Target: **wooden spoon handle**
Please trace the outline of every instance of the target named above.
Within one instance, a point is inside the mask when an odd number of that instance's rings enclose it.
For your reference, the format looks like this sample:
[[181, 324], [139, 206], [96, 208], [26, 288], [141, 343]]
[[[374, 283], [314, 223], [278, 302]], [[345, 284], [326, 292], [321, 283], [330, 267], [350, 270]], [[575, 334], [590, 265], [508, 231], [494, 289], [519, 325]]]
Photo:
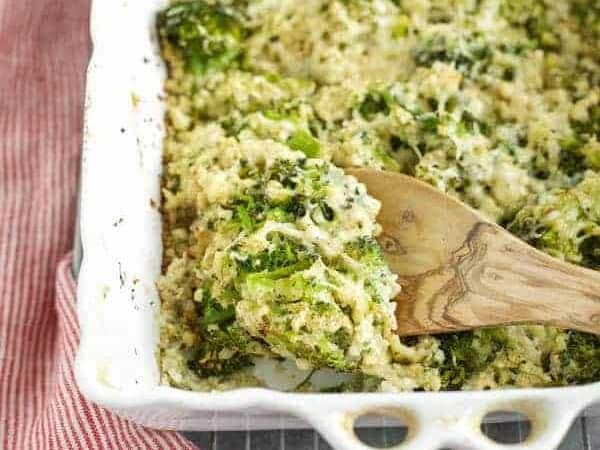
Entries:
[[525, 244], [496, 225], [482, 221], [474, 224], [462, 246], [452, 252], [450, 261], [438, 269], [401, 280], [404, 288], [398, 299], [398, 318], [405, 318], [397, 324], [401, 335], [419, 334], [424, 329], [440, 333], [486, 326], [531, 323], [548, 324], [592, 333], [600, 334], [600, 273], [561, 262]]

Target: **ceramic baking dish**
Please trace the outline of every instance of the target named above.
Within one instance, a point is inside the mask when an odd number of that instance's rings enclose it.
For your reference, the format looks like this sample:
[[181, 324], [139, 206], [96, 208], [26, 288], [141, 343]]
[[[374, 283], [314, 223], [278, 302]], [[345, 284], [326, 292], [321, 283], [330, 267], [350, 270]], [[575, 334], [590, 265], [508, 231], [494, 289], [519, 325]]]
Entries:
[[306, 422], [314, 427], [337, 449], [365, 449], [352, 432], [354, 419], [366, 412], [380, 412], [399, 417], [409, 429], [408, 439], [398, 448], [420, 450], [438, 449], [443, 447], [493, 449], [505, 447], [488, 440], [480, 431], [481, 420], [490, 410], [519, 411], [532, 421], [532, 431], [527, 441], [511, 448], [548, 450], [557, 446], [576, 415], [600, 397], [600, 384], [554, 389], [538, 389], [466, 392], [384, 394], [296, 394], [264, 389], [244, 389], [221, 393], [189, 392], [160, 385], [155, 355], [158, 301], [155, 283], [161, 264], [161, 224], [158, 210], [163, 124], [162, 85], [165, 71], [159, 55], [154, 26], [155, 12], [164, 5], [164, 0], [122, 0], [118, 2], [94, 1], [90, 28], [95, 49], [88, 69], [82, 166], [81, 229], [84, 256], [79, 277], [78, 296], [78, 315], [81, 328], [81, 341], [76, 362], [76, 377], [82, 392], [87, 398], [136, 422], [158, 428], [197, 430], [257, 428], [282, 425], [299, 426]]

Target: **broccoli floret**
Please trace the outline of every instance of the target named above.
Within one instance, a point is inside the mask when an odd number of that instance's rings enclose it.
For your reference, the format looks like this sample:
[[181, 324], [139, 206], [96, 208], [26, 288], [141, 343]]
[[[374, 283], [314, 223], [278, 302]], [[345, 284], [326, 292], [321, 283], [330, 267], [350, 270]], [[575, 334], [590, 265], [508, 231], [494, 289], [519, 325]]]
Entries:
[[419, 160], [419, 156], [407, 141], [396, 135], [391, 135], [389, 141], [390, 149], [390, 155], [393, 155], [396, 167], [388, 170], [395, 170], [404, 173], [414, 175], [414, 169]]
[[[263, 141], [262, 145], [272, 145], [276, 159], [257, 145], [246, 148], [227, 148], [222, 151], [235, 153], [235, 164], [211, 165], [215, 157], [204, 154], [202, 164], [196, 166], [200, 173], [222, 171], [233, 183], [219, 197], [200, 196], [205, 205], [200, 212], [198, 227], [212, 222], [198, 272], [212, 300], [203, 297], [201, 311], [204, 343], [200, 369], [219, 371], [227, 370], [222, 361], [238, 357], [243, 362], [255, 354], [274, 354], [291, 359], [304, 368], [331, 368], [343, 371], [359, 371], [364, 358], [365, 370], [376, 371], [366, 355], [376, 353], [384, 365], [392, 359], [385, 337], [391, 335], [394, 323], [393, 310], [388, 303], [396, 291], [395, 277], [386, 266], [374, 238], [378, 228], [375, 223], [379, 203], [368, 196], [364, 187], [342, 170], [325, 161], [309, 158], [278, 143]], [[373, 343], [355, 332], [356, 328], [368, 330], [379, 338]], [[291, 141], [292, 148], [299, 140], [303, 144], [311, 140], [294, 136]], [[240, 151], [248, 151], [248, 158], [239, 158]]]
[[270, 348], [281, 355], [303, 360], [313, 368], [329, 367], [341, 370], [350, 370], [354, 365], [346, 359], [345, 352], [350, 345], [352, 334], [351, 322], [342, 309], [333, 301], [326, 282], [303, 271], [308, 268], [301, 263], [294, 263], [269, 272], [258, 272], [247, 276], [241, 289], [244, 300], [240, 303], [240, 307], [244, 312], [243, 323], [255, 334], [269, 344]]
[[347, 255], [360, 263], [365, 279], [365, 289], [375, 301], [382, 302], [386, 302], [389, 292], [386, 288], [386, 283], [389, 278], [390, 273], [381, 248], [378, 242], [373, 237], [360, 237], [358, 240], [348, 243], [345, 248]]
[[585, 155], [581, 152], [582, 142], [575, 137], [572, 137], [561, 141], [561, 148], [559, 164], [559, 169], [567, 175], [571, 177], [584, 172], [587, 167]]
[[466, 110], [462, 112], [461, 119], [459, 123], [459, 130], [463, 132], [473, 133], [478, 132], [484, 135], [488, 136], [490, 133], [490, 128], [488, 124], [481, 120], [473, 116], [470, 112]]
[[370, 268], [377, 267], [385, 263], [382, 250], [376, 240], [370, 237], [362, 237], [357, 240], [346, 244], [345, 250], [348, 255], [349, 256]]
[[[237, 282], [241, 300], [237, 305], [238, 321], [251, 335], [264, 341], [275, 352], [287, 357], [291, 357], [312, 368], [328, 367], [345, 371], [355, 370], [358, 361], [346, 358], [346, 352], [352, 343], [353, 327], [349, 309], [337, 303], [336, 285], [339, 281], [330, 275], [323, 262], [325, 258], [314, 250], [289, 238], [273, 233], [268, 249], [247, 257], [238, 263], [240, 268]], [[377, 301], [382, 301], [390, 276], [377, 243], [373, 239], [364, 238], [346, 246], [348, 255], [358, 263], [349, 265], [347, 261], [331, 265], [340, 272], [348, 274], [358, 266], [362, 268], [366, 291]]]
[[377, 377], [367, 375], [359, 373], [354, 373], [349, 381], [343, 382], [329, 387], [321, 388], [319, 392], [326, 393], [355, 392], [370, 392], [377, 391], [381, 383], [382, 379]]
[[478, 360], [478, 356], [472, 346], [473, 338], [472, 332], [463, 332], [444, 336], [440, 336], [440, 347], [444, 354], [444, 362], [440, 369], [443, 389], [453, 390], [460, 389], [463, 385], [479, 367]]
[[254, 190], [247, 193], [238, 195], [234, 200], [231, 207], [234, 211], [234, 221], [240, 224], [241, 228], [249, 232], [257, 228], [261, 222], [265, 219], [265, 215], [269, 207], [267, 200], [262, 192], [258, 190]]
[[492, 53], [487, 43], [484, 42], [477, 38], [468, 37], [464, 42], [449, 40], [449, 38], [440, 34], [436, 34], [427, 39], [424, 39], [417, 44], [412, 51], [412, 55], [416, 64], [422, 67], [430, 67], [437, 61], [451, 64], [462, 73], [466, 75], [474, 75], [484, 71], [491, 61]]
[[237, 327], [230, 326], [224, 329], [217, 328], [206, 332], [203, 336], [204, 341], [200, 345], [199, 353], [197, 357], [191, 360], [191, 364], [190, 368], [195, 370], [201, 377], [212, 376], [226, 376], [252, 365], [251, 355], [244, 352], [244, 346], [248, 344], [249, 340], [247, 333]]
[[[213, 228], [218, 227], [235, 231], [243, 230], [249, 232], [257, 230], [268, 220], [293, 223], [303, 218], [311, 209], [309, 205], [318, 205], [318, 209], [312, 208], [311, 217], [315, 218], [315, 211], [319, 211], [324, 220], [331, 222], [335, 219], [335, 212], [323, 198], [329, 169], [319, 164], [306, 165], [306, 160], [301, 159], [295, 166], [289, 161], [278, 161], [272, 167], [260, 174], [250, 173], [244, 173], [245, 178], [252, 178], [253, 184], [242, 192], [235, 195], [227, 205], [211, 205], [203, 211], [204, 220], [208, 221], [210, 217], [215, 217]], [[275, 181], [283, 187], [289, 190], [276, 198], [269, 198], [266, 193], [266, 187], [268, 183]], [[231, 211], [232, 215], [231, 220], [219, 213], [221, 207]], [[298, 193], [292, 193], [292, 188]]]
[[[318, 330], [301, 330], [300, 334], [287, 329], [276, 326], [271, 328], [265, 336], [266, 341], [277, 350], [278, 349], [284, 355], [293, 355], [293, 357], [307, 362], [311, 368], [323, 368], [327, 367], [342, 371], [350, 371], [354, 369], [356, 365], [347, 360], [345, 353], [351, 340], [351, 332], [347, 329], [341, 328], [333, 332], [318, 333]], [[296, 308], [292, 308], [290, 312], [300, 312]]]
[[299, 170], [304, 169], [306, 165], [306, 160], [304, 159], [297, 162], [293, 162], [288, 160], [278, 160], [273, 166], [270, 171], [271, 178], [281, 183], [284, 187], [294, 189], [297, 185], [297, 179], [300, 175]]
[[444, 361], [440, 368], [443, 389], [454, 390], [461, 389], [473, 375], [482, 370], [494, 360], [500, 350], [506, 346], [507, 342], [506, 331], [500, 328], [478, 330], [477, 334], [471, 331], [439, 336], [441, 349], [444, 353]]
[[370, 121], [378, 114], [388, 115], [390, 112], [390, 108], [393, 102], [392, 101], [391, 94], [386, 90], [381, 91], [371, 91], [366, 95], [360, 104], [358, 109], [360, 114], [365, 120]]
[[597, 143], [600, 138], [600, 107], [594, 106], [588, 110], [588, 120], [584, 121], [571, 120], [570, 124], [572, 129], [572, 133], [561, 141], [561, 149], [559, 167], [563, 172], [569, 176], [582, 175], [585, 170], [590, 169], [598, 171], [600, 168], [600, 145]]
[[238, 59], [242, 53], [242, 42], [246, 32], [239, 20], [235, 17], [223, 6], [217, 3], [212, 5], [199, 0], [177, 2], [159, 13], [157, 21], [160, 36], [173, 48], [177, 50], [183, 59], [188, 70], [197, 75], [202, 75], [208, 71], [223, 69]]
[[588, 118], [584, 121], [580, 121], [572, 120], [570, 124], [573, 131], [573, 134], [561, 142], [561, 154], [560, 167], [567, 175], [582, 174], [587, 168], [596, 171], [600, 170], [600, 145], [597, 140], [600, 140], [600, 106], [595, 105], [588, 109]]
[[399, 163], [394, 157], [390, 151], [378, 148], [374, 148], [373, 153], [374, 157], [381, 162], [385, 170], [399, 172], [403, 166], [403, 164]]
[[276, 279], [286, 275], [293, 271], [302, 270], [308, 267], [315, 260], [316, 255], [313, 251], [291, 239], [275, 234], [271, 239], [271, 244], [270, 248], [250, 256], [246, 259], [239, 262], [241, 274], [245, 275], [249, 274], [260, 273], [271, 279]]
[[577, 264], [585, 265], [593, 268], [598, 266], [598, 251], [597, 246], [600, 234], [600, 175], [589, 173], [581, 182], [571, 189], [557, 189], [547, 194], [543, 194], [538, 197], [536, 203], [528, 205], [518, 212], [514, 220], [508, 227], [510, 231], [542, 251]]
[[560, 47], [560, 37], [555, 30], [557, 24], [550, 23], [547, 11], [551, 10], [551, 4], [546, 4], [545, 0], [505, 0], [501, 3], [499, 11], [502, 17], [504, 17], [508, 23], [518, 28], [525, 30], [528, 38], [537, 46], [545, 50], [558, 50]]
[[588, 36], [596, 40], [600, 35], [600, 4], [597, 2], [586, 0], [571, 0], [569, 3], [570, 11], [573, 16], [579, 23], [579, 28], [584, 36]]
[[585, 139], [594, 137], [600, 140], [600, 105], [597, 104], [588, 109], [588, 120], [584, 121], [579, 121], [575, 120], [571, 121], [571, 126], [579, 136], [580, 134]]
[[287, 221], [294, 221], [299, 219], [305, 216], [306, 212], [306, 203], [307, 199], [301, 194], [297, 194], [290, 197], [280, 204], [278, 204], [278, 208], [285, 212]]
[[235, 319], [236, 313], [234, 307], [230, 305], [225, 307], [213, 299], [208, 289], [203, 289], [202, 301], [199, 305], [200, 312], [199, 317], [199, 331], [200, 341], [195, 356], [191, 361], [190, 368], [194, 370], [201, 376], [225, 376], [251, 365], [251, 355], [246, 352], [251, 338], [246, 331], [237, 326]]
[[235, 310], [231, 305], [225, 308], [221, 307], [217, 304], [211, 303], [207, 303], [205, 306], [201, 321], [203, 325], [207, 326], [224, 322], [228, 322], [235, 318]]
[[[238, 304], [238, 312], [242, 311], [236, 323], [240, 324], [253, 336], [265, 342], [277, 353], [300, 360], [314, 368], [329, 367], [341, 370], [350, 370], [354, 365], [346, 359], [345, 353], [351, 342], [352, 334], [351, 322], [342, 308], [336, 304], [324, 273], [318, 274], [323, 266], [318, 263], [318, 254], [312, 249], [280, 234], [275, 233], [270, 236], [270, 244], [268, 248], [237, 261], [238, 273], [235, 283], [241, 300]], [[319, 268], [315, 273], [309, 269], [316, 263]]]
[[274, 201], [267, 199], [263, 192], [259, 188], [237, 196], [229, 207], [233, 210], [233, 221], [231, 225], [238, 226], [245, 231], [250, 232], [255, 230], [261, 226], [265, 220], [273, 220], [279, 222], [293, 222], [303, 217], [307, 211], [306, 204], [307, 200], [305, 196], [298, 194], [290, 196], [280, 201]]
[[419, 116], [417, 119], [420, 125], [420, 126], [424, 133], [429, 133], [436, 134], [440, 122], [438, 117], [433, 113], [427, 113]]
[[582, 256], [581, 264], [591, 269], [600, 270], [600, 234], [595, 236], [591, 236], [584, 239], [579, 246], [579, 250]]
[[596, 381], [600, 379], [600, 336], [593, 335], [575, 331], [568, 331], [566, 349], [560, 354], [560, 368], [555, 371], [554, 376], [555, 382], [560, 385], [578, 384], [582, 384]]

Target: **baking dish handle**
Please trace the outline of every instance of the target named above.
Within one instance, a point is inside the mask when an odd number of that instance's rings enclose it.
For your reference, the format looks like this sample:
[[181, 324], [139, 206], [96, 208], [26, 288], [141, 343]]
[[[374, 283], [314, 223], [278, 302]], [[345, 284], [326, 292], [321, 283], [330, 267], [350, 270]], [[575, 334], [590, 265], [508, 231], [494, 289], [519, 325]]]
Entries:
[[[557, 449], [579, 412], [589, 405], [590, 399], [581, 396], [575, 399], [557, 401], [542, 398], [517, 400], [504, 404], [480, 404], [478, 408], [471, 403], [463, 405], [437, 399], [435, 406], [423, 401], [411, 402], [405, 406], [391, 405], [346, 411], [339, 410], [327, 413], [312, 411], [304, 417], [311, 424], [335, 450], [369, 450], [374, 448], [360, 441], [354, 431], [354, 421], [363, 414], [374, 414], [398, 417], [408, 429], [408, 434], [403, 442], [393, 447], [386, 447], [396, 450], [438, 450], [444, 448], [451, 448], [455, 450], [540, 450]], [[481, 430], [481, 424], [485, 415], [492, 411], [514, 411], [526, 415], [531, 422], [531, 431], [526, 440], [518, 444], [500, 444], [487, 437]]]

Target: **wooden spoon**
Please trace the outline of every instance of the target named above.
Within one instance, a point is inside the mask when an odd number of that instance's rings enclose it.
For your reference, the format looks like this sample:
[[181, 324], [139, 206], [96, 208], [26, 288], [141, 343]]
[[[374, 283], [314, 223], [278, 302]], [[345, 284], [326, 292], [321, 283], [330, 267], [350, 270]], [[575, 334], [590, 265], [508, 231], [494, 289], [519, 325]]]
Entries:
[[397, 299], [398, 335], [414, 335], [441, 333], [489, 326], [530, 323], [551, 325], [593, 333], [600, 334], [600, 273], [560, 261], [533, 248], [459, 201], [416, 179], [396, 173], [365, 169], [353, 169], [348, 171], [366, 185], [370, 194], [382, 202], [382, 207], [378, 219], [384, 230], [378, 240], [382, 246], [391, 269], [398, 274], [402, 290]]

